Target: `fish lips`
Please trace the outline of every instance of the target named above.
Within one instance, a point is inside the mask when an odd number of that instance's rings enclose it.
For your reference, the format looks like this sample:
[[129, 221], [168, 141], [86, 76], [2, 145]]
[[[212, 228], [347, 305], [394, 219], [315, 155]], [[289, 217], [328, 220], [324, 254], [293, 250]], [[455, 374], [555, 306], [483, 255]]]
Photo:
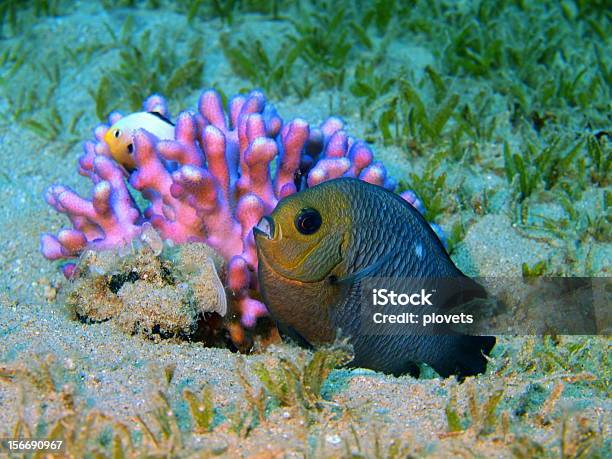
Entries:
[[253, 232], [256, 240], [260, 238], [264, 238], [270, 240], [275, 239], [275, 224], [273, 219], [269, 216], [263, 216], [259, 221], [255, 227], [253, 228]]

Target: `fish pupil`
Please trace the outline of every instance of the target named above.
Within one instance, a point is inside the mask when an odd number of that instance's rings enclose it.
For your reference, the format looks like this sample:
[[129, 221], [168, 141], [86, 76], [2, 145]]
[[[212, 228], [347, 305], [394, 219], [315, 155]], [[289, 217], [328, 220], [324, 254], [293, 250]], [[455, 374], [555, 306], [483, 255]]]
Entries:
[[121, 132], [119, 129], [116, 129], [114, 132], [115, 139], [116, 138], [118, 138], [120, 136]]
[[296, 217], [295, 222], [296, 229], [302, 234], [307, 235], [315, 233], [320, 227], [322, 223], [322, 218], [320, 214], [317, 210], [311, 208], [307, 208], [301, 210]]

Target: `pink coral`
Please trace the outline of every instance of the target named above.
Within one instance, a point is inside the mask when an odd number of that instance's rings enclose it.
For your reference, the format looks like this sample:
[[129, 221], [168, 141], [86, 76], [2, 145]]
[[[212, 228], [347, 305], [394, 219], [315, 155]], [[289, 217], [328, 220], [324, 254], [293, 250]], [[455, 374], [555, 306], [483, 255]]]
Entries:
[[[374, 161], [372, 151], [365, 143], [348, 135], [341, 119], [333, 116], [316, 128], [299, 118], [285, 124], [260, 91], [234, 97], [229, 103], [227, 115], [223, 109], [220, 94], [210, 89], [200, 95], [197, 112], [184, 111], [176, 117], [175, 140], [160, 140], [142, 128], [135, 132], [133, 141], [136, 169], [130, 173], [112, 159], [103, 138], [109, 127], [122, 117], [117, 113], [110, 114], [109, 125], [99, 125], [94, 132], [96, 140], [84, 143], [84, 153], [79, 161], [79, 172], [91, 179], [94, 184], [92, 200], [85, 200], [68, 188], [58, 185], [50, 187], [46, 197], [49, 204], [69, 217], [74, 228], [61, 230], [57, 236], [45, 233], [41, 239], [41, 251], [50, 260], [75, 258], [85, 249], [101, 250], [129, 245], [142, 233], [144, 226], [150, 224], [167, 240], [177, 243], [203, 241], [217, 250], [227, 261], [225, 280], [240, 314], [242, 324], [251, 328], [259, 317], [266, 314], [266, 307], [250, 294], [257, 289], [257, 259], [252, 229], [262, 216], [272, 211], [280, 198], [321, 182], [343, 176], [355, 177], [392, 189], [396, 187], [382, 164]], [[144, 110], [169, 115], [165, 99], [153, 94], [144, 104]], [[150, 203], [142, 212], [130, 193], [128, 183]], [[64, 273], [70, 277], [74, 271], [74, 263], [64, 265]], [[406, 197], [409, 202], [421, 202], [409, 193]]]

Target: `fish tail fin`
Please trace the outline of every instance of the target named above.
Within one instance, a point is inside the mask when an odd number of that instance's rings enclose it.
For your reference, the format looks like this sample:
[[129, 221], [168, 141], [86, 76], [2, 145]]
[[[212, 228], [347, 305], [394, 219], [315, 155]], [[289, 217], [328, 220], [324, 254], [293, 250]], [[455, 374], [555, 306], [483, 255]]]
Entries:
[[428, 363], [432, 366], [437, 373], [444, 377], [455, 375], [462, 379], [468, 376], [472, 376], [486, 371], [487, 360], [486, 356], [488, 356], [496, 342], [496, 338], [491, 336], [478, 336], [454, 335], [445, 337], [444, 344], [438, 348], [437, 357]]

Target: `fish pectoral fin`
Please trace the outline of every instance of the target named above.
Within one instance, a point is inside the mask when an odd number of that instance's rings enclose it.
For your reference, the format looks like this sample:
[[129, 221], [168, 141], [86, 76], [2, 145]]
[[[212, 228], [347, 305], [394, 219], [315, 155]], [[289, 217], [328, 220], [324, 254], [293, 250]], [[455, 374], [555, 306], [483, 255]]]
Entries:
[[394, 252], [390, 252], [375, 262], [358, 271], [345, 276], [341, 277], [330, 276], [330, 281], [334, 284], [339, 284], [343, 285], [352, 284], [365, 278], [372, 274], [384, 264], [393, 256]]

